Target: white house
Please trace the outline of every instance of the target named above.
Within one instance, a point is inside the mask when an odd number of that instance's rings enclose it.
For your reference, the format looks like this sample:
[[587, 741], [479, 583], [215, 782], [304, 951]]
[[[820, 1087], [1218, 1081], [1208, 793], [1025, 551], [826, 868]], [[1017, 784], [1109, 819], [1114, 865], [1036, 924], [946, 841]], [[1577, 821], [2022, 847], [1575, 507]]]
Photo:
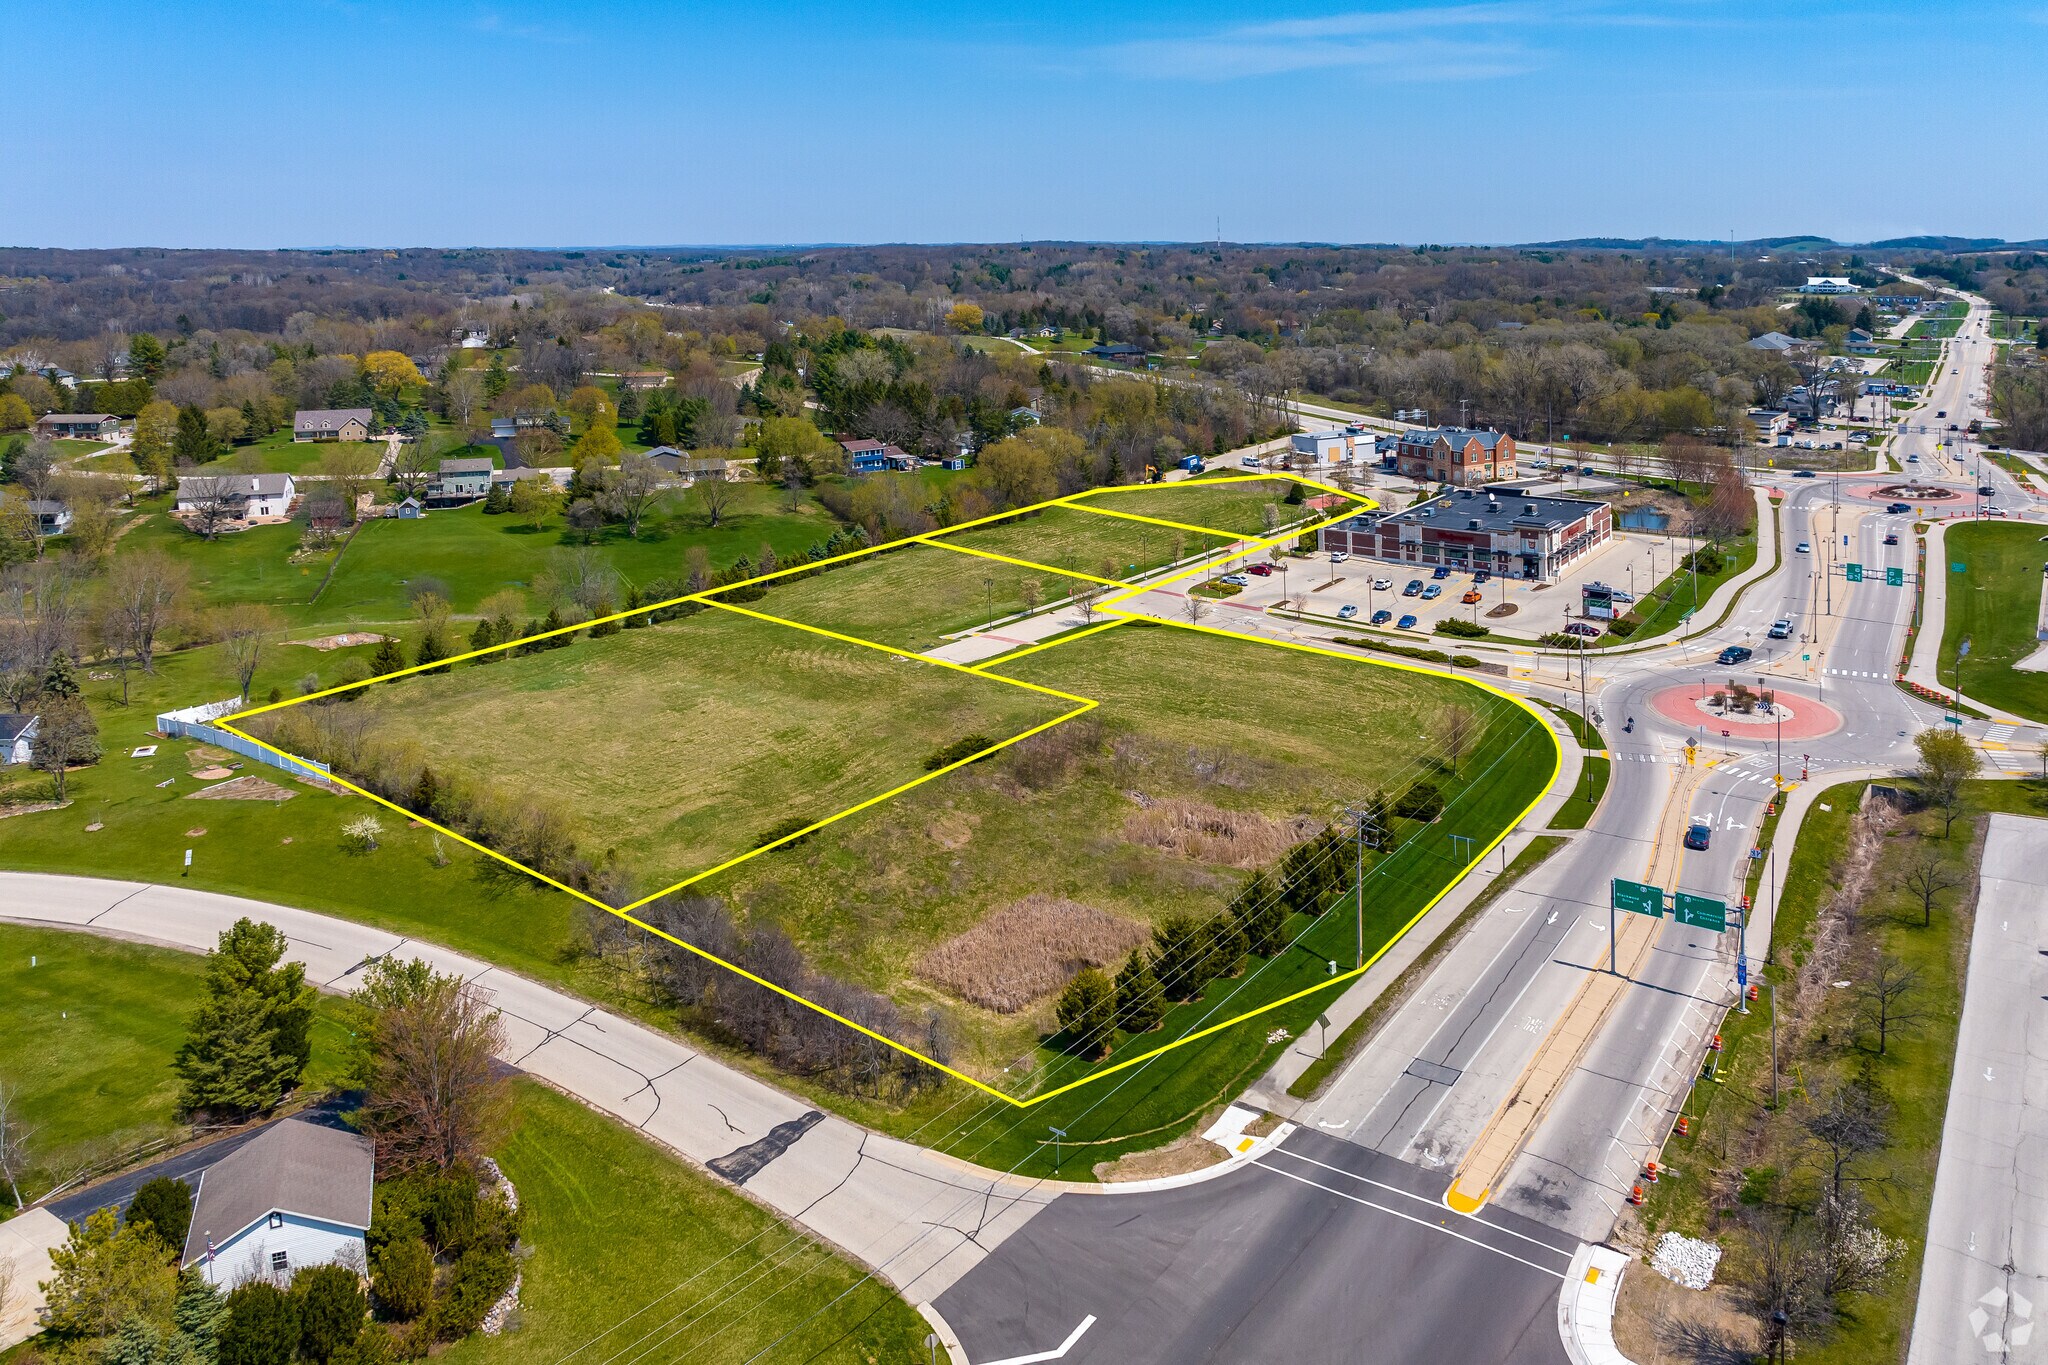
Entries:
[[0, 766], [23, 764], [30, 761], [34, 739], [39, 725], [39, 717], [33, 714], [17, 713], [0, 714]]
[[67, 505], [60, 500], [50, 499], [31, 499], [26, 506], [36, 522], [36, 534], [44, 536], [63, 535], [70, 530], [73, 520], [73, 514]]
[[1803, 294], [1834, 295], [1856, 293], [1856, 288], [1847, 277], [1810, 277], [1797, 291]]
[[470, 325], [453, 330], [451, 336], [460, 347], [466, 349], [480, 349], [489, 347], [490, 337], [490, 328], [479, 325]]
[[216, 504], [225, 504], [225, 509], [233, 519], [246, 520], [262, 517], [283, 517], [288, 515], [296, 493], [295, 481], [289, 473], [195, 475], [180, 478], [174, 512], [185, 513], [213, 510]]
[[202, 1173], [181, 1264], [200, 1266], [208, 1282], [226, 1291], [257, 1278], [283, 1284], [302, 1265], [339, 1264], [366, 1271], [365, 1234], [372, 1217], [375, 1148], [367, 1136], [291, 1118], [275, 1124]]

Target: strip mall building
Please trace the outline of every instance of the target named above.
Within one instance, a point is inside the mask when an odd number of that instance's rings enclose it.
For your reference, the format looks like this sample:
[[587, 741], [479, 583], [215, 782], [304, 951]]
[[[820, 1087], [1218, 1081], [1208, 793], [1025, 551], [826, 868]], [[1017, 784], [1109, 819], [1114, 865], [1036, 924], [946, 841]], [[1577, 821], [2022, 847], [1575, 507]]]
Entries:
[[1610, 506], [1594, 500], [1529, 495], [1514, 487], [1488, 486], [1442, 494], [1398, 513], [1365, 513], [1319, 531], [1319, 549], [1398, 563], [1488, 571], [1501, 576], [1547, 582], [1557, 581], [1570, 566], [1605, 547], [1614, 539]]

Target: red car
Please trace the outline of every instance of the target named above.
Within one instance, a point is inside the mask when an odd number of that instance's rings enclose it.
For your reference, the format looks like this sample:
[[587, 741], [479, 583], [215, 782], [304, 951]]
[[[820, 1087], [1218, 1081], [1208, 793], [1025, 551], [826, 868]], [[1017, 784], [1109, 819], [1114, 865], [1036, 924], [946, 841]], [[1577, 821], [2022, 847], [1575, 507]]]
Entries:
[[1274, 572], [1273, 565], [1265, 563], [1259, 563], [1248, 566], [1246, 572], [1252, 575], [1262, 577], [1271, 576]]

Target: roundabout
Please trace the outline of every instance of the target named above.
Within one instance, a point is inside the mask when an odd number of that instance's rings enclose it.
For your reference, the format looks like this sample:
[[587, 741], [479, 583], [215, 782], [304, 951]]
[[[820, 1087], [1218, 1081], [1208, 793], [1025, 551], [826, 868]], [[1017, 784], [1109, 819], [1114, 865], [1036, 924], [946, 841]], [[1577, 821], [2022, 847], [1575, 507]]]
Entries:
[[[1696, 683], [1665, 688], [1652, 695], [1651, 704], [1661, 718], [1689, 729], [1734, 739], [1775, 740], [1807, 740], [1828, 736], [1842, 727], [1842, 715], [1813, 697], [1787, 693], [1775, 687], [1745, 689], [1751, 709], [1740, 710], [1734, 685]], [[1757, 699], [1765, 693], [1773, 699], [1767, 704]]]

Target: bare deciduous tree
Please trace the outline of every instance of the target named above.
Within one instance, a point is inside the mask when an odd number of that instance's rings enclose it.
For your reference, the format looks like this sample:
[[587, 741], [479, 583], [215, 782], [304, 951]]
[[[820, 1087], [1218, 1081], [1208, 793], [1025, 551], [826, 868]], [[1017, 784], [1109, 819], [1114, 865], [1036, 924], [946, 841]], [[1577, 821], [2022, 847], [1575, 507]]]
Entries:
[[127, 674], [130, 661], [152, 674], [156, 639], [177, 611], [189, 577], [185, 566], [158, 551], [146, 550], [117, 556], [110, 565], [100, 599], [101, 637], [114, 648], [123, 675], [123, 701], [128, 701]]
[[1199, 625], [1209, 614], [1212, 608], [1212, 603], [1191, 590], [1182, 598], [1182, 612], [1190, 624]]
[[1444, 708], [1439, 714], [1436, 728], [1438, 745], [1454, 776], [1458, 775], [1462, 758], [1476, 743], [1482, 728], [1479, 718], [1469, 707], [1461, 704], [1454, 704]]
[[1919, 840], [1915, 846], [1904, 880], [1904, 885], [1921, 903], [1923, 911], [1923, 927], [1930, 926], [1933, 904], [1942, 893], [1963, 886], [1966, 881], [1961, 869], [1949, 860], [1942, 845], [1934, 840]]
[[377, 1011], [372, 1028], [372, 1067], [362, 1116], [364, 1127], [377, 1142], [379, 1166], [398, 1171], [428, 1166], [443, 1168], [485, 1155], [502, 1136], [510, 1104], [509, 1084], [494, 1062], [504, 1040], [499, 1014], [481, 988], [451, 976], [434, 975]]
[[644, 515], [660, 493], [661, 471], [646, 455], [625, 452], [621, 457], [617, 467], [604, 474], [604, 485], [597, 497], [598, 504], [607, 516], [626, 522], [629, 536], [636, 537]]
[[1866, 1154], [1882, 1149], [1889, 1139], [1889, 1109], [1868, 1087], [1851, 1080], [1835, 1085], [1810, 1108], [1801, 1124], [1821, 1159], [1829, 1190], [1839, 1196], [1846, 1184], [1862, 1178], [1854, 1173], [1855, 1164]]
[[284, 622], [275, 610], [264, 604], [242, 603], [217, 610], [212, 617], [213, 628], [236, 675], [240, 693], [246, 700], [255, 673], [260, 665], [264, 650], [281, 632]]
[[1866, 1026], [1877, 1031], [1879, 1056], [1885, 1055], [1890, 1037], [1908, 1035], [1927, 1018], [1919, 1003], [1921, 977], [1918, 967], [1908, 966], [1890, 955], [1879, 955], [1855, 990], [1859, 1016]]
[[17, 1212], [25, 1206], [19, 1185], [30, 1167], [30, 1141], [38, 1129], [25, 1123], [22, 1116], [22, 1106], [19, 1086], [0, 1078], [0, 1178], [5, 1178]]

